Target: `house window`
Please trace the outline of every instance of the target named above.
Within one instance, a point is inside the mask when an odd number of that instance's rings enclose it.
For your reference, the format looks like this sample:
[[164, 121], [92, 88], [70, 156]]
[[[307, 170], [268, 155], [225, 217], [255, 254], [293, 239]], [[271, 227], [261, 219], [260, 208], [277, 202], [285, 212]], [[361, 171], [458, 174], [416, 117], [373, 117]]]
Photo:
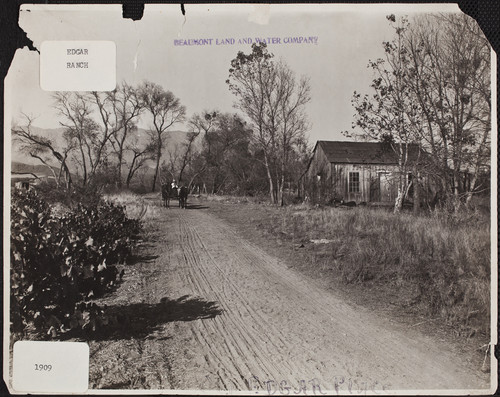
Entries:
[[360, 185], [359, 176], [359, 172], [349, 172], [349, 193], [356, 193], [360, 192]]

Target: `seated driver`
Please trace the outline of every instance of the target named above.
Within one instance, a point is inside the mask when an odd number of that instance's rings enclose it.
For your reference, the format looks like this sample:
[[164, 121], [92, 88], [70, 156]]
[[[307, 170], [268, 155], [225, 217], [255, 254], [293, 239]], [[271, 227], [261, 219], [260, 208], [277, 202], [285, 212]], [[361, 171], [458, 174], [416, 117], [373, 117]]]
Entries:
[[176, 183], [175, 179], [174, 179], [171, 184], [171, 186], [174, 190], [174, 188], [177, 189], [178, 187], [177, 183]]

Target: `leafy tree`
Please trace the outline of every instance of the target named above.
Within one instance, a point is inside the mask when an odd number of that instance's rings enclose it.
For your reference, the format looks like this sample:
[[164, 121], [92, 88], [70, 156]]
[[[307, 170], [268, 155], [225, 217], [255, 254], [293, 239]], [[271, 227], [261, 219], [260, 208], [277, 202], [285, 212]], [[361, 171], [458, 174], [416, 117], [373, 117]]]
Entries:
[[251, 131], [246, 128], [240, 138], [232, 145], [231, 150], [226, 153], [224, 163], [224, 169], [227, 176], [224, 188], [229, 192], [240, 195], [253, 195], [265, 193], [267, 186], [266, 171], [259, 160], [263, 159], [258, 157], [259, 153], [255, 151], [251, 141]]
[[211, 187], [212, 193], [218, 192], [232, 177], [229, 160], [237, 145], [249, 139], [248, 131], [242, 119], [237, 114], [221, 113], [217, 115], [214, 129], [205, 134], [203, 144], [203, 152], [208, 169], [206, 173], [211, 181]]
[[[202, 184], [209, 184], [211, 193], [216, 193], [232, 185], [236, 177], [231, 166], [238, 146], [244, 145], [248, 146], [250, 138], [249, 131], [244, 122], [237, 114], [223, 113], [215, 111], [205, 111], [201, 114], [195, 114], [190, 120], [191, 131], [185, 144], [186, 148], [185, 154], [192, 153], [190, 162], [190, 185], [197, 181]], [[200, 136], [201, 149], [197, 152], [192, 149], [194, 140]], [[240, 163], [245, 161], [245, 157], [251, 156], [249, 153], [240, 152]], [[185, 155], [181, 165], [187, 164]], [[234, 190], [238, 190], [233, 185]]]

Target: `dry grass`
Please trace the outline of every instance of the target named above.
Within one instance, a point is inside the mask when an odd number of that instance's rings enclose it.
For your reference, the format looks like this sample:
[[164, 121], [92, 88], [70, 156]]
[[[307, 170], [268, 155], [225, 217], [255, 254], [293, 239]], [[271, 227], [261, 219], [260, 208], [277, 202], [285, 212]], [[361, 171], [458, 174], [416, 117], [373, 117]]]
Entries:
[[206, 194], [201, 195], [197, 195], [196, 197], [209, 202], [227, 203], [238, 204], [246, 204], [250, 203], [257, 204], [266, 204], [269, 200], [267, 197], [257, 196], [252, 197], [248, 196], [238, 196], [226, 195]]
[[161, 215], [160, 198], [159, 193], [149, 193], [144, 195], [140, 195], [129, 192], [122, 192], [118, 193], [115, 193], [104, 196], [105, 200], [113, 201], [115, 203], [124, 206], [126, 211], [127, 217], [140, 220], [142, 226], [141, 241], [148, 241], [154, 239], [155, 227], [155, 222]]
[[151, 220], [159, 216], [160, 207], [154, 202], [159, 200], [158, 195], [159, 194], [139, 195], [129, 192], [121, 192], [104, 196], [104, 199], [108, 200], [125, 207], [127, 217], [144, 221]]
[[[488, 333], [490, 300], [490, 223], [486, 216], [475, 213], [452, 215], [440, 213], [417, 217], [406, 213], [395, 215], [386, 211], [360, 207], [352, 209], [340, 208], [314, 209], [302, 205], [273, 210], [260, 223], [269, 235], [290, 240], [296, 246], [306, 246], [310, 254], [310, 267], [319, 274], [340, 278], [345, 284], [382, 283], [392, 285], [408, 297], [404, 305], [417, 305], [433, 316], [438, 315], [465, 334], [471, 335], [477, 332]], [[322, 240], [324, 244], [313, 244], [310, 240]]]

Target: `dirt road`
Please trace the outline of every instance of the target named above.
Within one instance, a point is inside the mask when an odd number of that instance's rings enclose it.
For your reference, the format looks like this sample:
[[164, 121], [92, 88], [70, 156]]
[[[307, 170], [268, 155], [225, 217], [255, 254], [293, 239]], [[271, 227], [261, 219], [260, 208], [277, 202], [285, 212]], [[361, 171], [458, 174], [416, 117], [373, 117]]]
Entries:
[[[105, 365], [94, 370], [95, 387], [117, 388], [122, 387], [260, 391], [264, 393], [287, 394], [299, 393], [318, 394], [327, 390], [346, 393], [359, 391], [380, 392], [384, 390], [488, 389], [488, 377], [476, 368], [465, 368], [460, 357], [446, 344], [421, 335], [415, 330], [392, 322], [360, 307], [347, 304], [339, 295], [326, 290], [239, 236], [237, 231], [210, 213], [209, 209], [199, 206], [188, 210], [162, 209], [155, 240], [148, 248], [149, 260], [128, 277], [120, 293], [124, 305], [142, 304], [145, 324], [152, 325], [148, 313], [155, 317], [153, 327], [145, 327], [145, 332], [120, 341], [100, 341], [91, 345], [92, 356], [98, 361], [108, 357], [109, 369]], [[110, 358], [117, 342], [135, 358]], [[115, 366], [121, 367], [123, 383], [110, 382]], [[170, 313], [162, 318], [163, 310]]]

